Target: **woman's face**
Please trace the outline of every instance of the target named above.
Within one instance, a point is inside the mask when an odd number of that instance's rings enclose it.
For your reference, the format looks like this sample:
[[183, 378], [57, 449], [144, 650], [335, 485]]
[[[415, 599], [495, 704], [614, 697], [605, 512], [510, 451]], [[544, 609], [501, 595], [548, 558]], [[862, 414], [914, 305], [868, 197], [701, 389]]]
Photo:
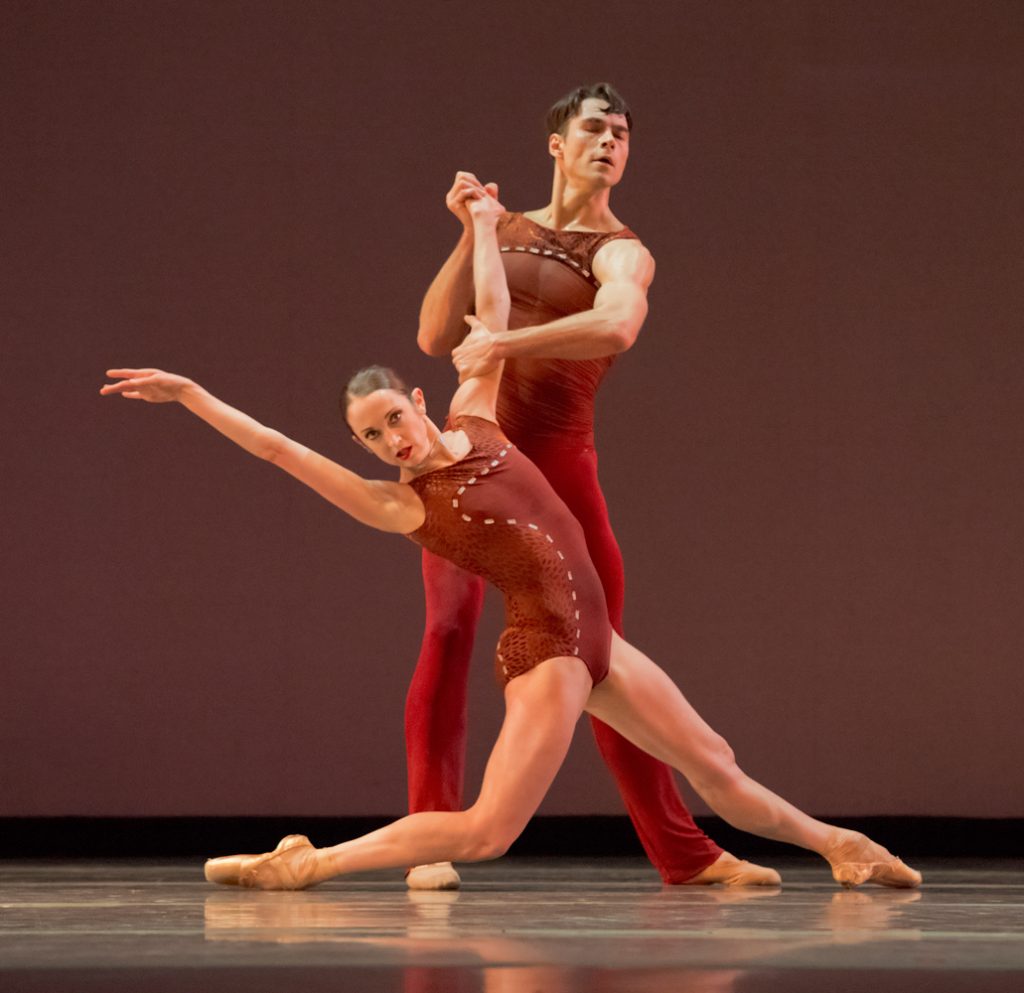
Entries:
[[406, 468], [418, 465], [428, 457], [433, 442], [429, 435], [422, 391], [417, 388], [408, 395], [389, 389], [378, 390], [366, 396], [352, 399], [347, 409], [347, 419], [356, 440], [387, 464]]

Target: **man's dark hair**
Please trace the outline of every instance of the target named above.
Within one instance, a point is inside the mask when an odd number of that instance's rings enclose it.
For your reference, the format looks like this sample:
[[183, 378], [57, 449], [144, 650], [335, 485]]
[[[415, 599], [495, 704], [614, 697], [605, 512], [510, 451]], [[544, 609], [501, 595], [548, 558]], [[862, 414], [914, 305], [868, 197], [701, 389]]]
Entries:
[[547, 134], [564, 134], [565, 127], [572, 118], [577, 115], [582, 104], [587, 98], [597, 98], [603, 100], [608, 106], [604, 109], [605, 113], [621, 114], [626, 118], [627, 126], [632, 130], [632, 117], [625, 101], [611, 83], [599, 82], [576, 88], [557, 101], [548, 112], [546, 119]]

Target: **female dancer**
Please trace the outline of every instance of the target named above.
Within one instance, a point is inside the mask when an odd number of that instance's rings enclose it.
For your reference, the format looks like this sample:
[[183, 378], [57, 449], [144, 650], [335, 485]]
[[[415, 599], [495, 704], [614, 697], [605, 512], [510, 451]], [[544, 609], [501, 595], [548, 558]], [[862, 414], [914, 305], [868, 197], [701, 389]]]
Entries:
[[[428, 419], [422, 391], [408, 391], [392, 372], [375, 367], [354, 376], [343, 397], [346, 420], [355, 438], [383, 461], [400, 469], [399, 482], [367, 481], [219, 401], [189, 379], [152, 369], [113, 369], [100, 393], [156, 402], [178, 401], [246, 450], [280, 466], [365, 525], [403, 534], [495, 584], [504, 593], [508, 625], [497, 645], [497, 664], [504, 687], [506, 714], [476, 802], [464, 812], [417, 812], [357, 839], [318, 850], [303, 836], [287, 836], [272, 853], [212, 858], [205, 866], [209, 881], [267, 889], [300, 889], [349, 872], [451, 861], [476, 861], [499, 857], [520, 834], [549, 787], [568, 750], [577, 721], [584, 711], [596, 716], [649, 753], [679, 770], [714, 811], [738, 828], [813, 850], [830, 861], [835, 879], [847, 887], [870, 881], [891, 886], [919, 886], [921, 875], [863, 835], [814, 820], [741, 772], [727, 743], [706, 724], [662, 670], [612, 630], [600, 581], [588, 555], [581, 527], [536, 468], [507, 441], [494, 419], [501, 366], [462, 382], [450, 403], [449, 430], [441, 431]], [[477, 318], [467, 318], [476, 334], [505, 328], [510, 301], [494, 228], [503, 210], [494, 197], [482, 194], [471, 204]]]

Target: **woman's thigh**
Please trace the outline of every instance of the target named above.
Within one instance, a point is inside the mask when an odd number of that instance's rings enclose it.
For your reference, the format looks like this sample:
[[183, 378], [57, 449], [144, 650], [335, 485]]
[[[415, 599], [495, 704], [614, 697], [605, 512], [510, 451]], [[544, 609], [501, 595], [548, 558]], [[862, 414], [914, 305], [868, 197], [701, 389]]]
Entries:
[[560, 657], [546, 660], [528, 672], [511, 680], [505, 688], [506, 712], [502, 727], [487, 764], [479, 797], [470, 810], [490, 823], [500, 824], [511, 840], [520, 833], [541, 802], [563, 761], [571, 743], [574, 730], [593, 685], [588, 670], [577, 657]]
[[593, 689], [585, 708], [587, 712], [608, 724], [639, 747], [677, 769], [692, 780], [707, 771], [708, 764], [728, 757], [728, 746], [697, 712], [666, 673], [644, 654], [613, 633], [609, 676]]

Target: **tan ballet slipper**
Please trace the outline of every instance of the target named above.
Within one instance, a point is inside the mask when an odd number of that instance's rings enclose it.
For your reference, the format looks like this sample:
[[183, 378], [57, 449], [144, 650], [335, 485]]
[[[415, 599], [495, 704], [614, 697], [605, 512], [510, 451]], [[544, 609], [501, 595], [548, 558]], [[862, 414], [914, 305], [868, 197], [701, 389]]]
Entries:
[[410, 890], [458, 890], [461, 884], [461, 878], [451, 862], [439, 862], [412, 867], [408, 870], [405, 877], [407, 885]]
[[299, 844], [269, 853], [245, 867], [240, 877], [240, 885], [249, 888], [265, 890], [302, 890], [313, 886], [330, 876], [330, 872], [323, 874], [319, 851], [307, 841], [305, 845]]
[[[282, 839], [272, 852], [260, 855], [234, 855], [218, 857], [207, 860], [204, 867], [204, 874], [207, 881], [223, 885], [252, 886], [244, 880], [245, 875], [267, 860], [279, 856], [285, 852], [297, 848], [312, 847], [308, 837], [301, 835], [289, 835]], [[283, 888], [300, 888], [298, 887], [279, 887]]]
[[696, 875], [685, 881], [684, 885], [711, 885], [718, 884], [726, 886], [781, 886], [781, 877], [776, 870], [739, 859], [727, 852], [723, 852], [716, 861]]
[[835, 835], [823, 854], [830, 863], [834, 879], [845, 887], [850, 888], [871, 882], [880, 885], [901, 888], [913, 888], [921, 885], [922, 875], [863, 834], [845, 829], [836, 829]]

